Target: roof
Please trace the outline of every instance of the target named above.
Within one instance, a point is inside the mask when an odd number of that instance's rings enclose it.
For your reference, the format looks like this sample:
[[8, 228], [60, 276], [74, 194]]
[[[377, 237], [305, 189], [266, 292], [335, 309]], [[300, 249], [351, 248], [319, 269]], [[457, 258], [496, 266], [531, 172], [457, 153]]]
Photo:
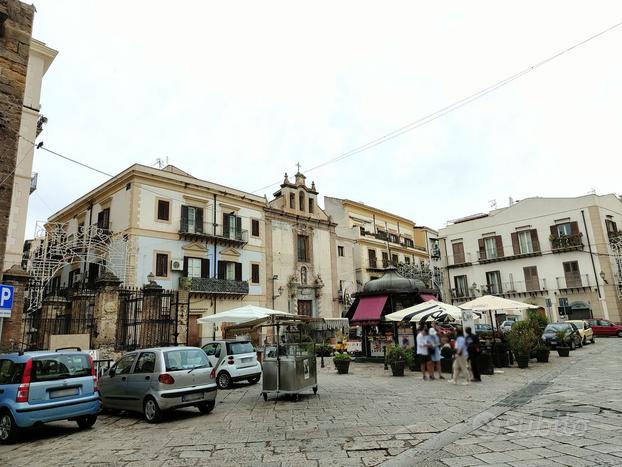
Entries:
[[411, 293], [427, 289], [424, 283], [417, 279], [409, 279], [399, 274], [395, 268], [388, 268], [382, 277], [368, 282], [363, 286], [363, 293], [367, 294], [378, 293]]
[[411, 220], [396, 214], [368, 205], [364, 203], [345, 198], [338, 198], [325, 196], [325, 199], [330, 199], [342, 202], [342, 204], [348, 204], [359, 207], [363, 209], [372, 210], [386, 215], [394, 218], [399, 219], [415, 226], [415, 222]]

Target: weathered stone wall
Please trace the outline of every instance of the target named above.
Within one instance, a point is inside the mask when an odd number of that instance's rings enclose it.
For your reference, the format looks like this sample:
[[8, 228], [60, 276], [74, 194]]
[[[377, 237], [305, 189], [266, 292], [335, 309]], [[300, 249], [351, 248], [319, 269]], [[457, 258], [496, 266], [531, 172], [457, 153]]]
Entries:
[[13, 267], [3, 275], [3, 283], [14, 287], [13, 308], [11, 314], [11, 318], [4, 318], [3, 321], [2, 331], [0, 337], [0, 350], [5, 351], [13, 350], [19, 347], [24, 336], [23, 321], [23, 316], [25, 289], [29, 278], [28, 274], [19, 267]]
[[16, 0], [0, 0], [0, 182], [0, 249], [0, 265], [4, 263], [9, 218], [16, 162], [18, 137], [22, 113], [22, 107], [25, 89], [27, 69], [34, 11], [34, 7], [22, 3]]

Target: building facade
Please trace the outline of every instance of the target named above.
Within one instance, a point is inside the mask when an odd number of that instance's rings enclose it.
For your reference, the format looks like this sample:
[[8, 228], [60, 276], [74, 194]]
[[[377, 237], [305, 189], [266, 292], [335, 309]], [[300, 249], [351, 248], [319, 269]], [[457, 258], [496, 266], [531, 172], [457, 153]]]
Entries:
[[309, 188], [306, 183], [306, 177], [298, 171], [291, 182], [286, 173], [284, 181], [266, 208], [266, 247], [270, 252], [267, 263], [268, 291], [269, 305], [278, 310], [313, 317], [331, 318], [340, 316], [339, 302], [340, 292], [337, 274], [337, 261], [338, 247], [335, 230], [336, 226], [318, 203], [318, 192], [313, 182]]
[[492, 294], [535, 304], [547, 309], [550, 319], [557, 320], [564, 316], [605, 318], [615, 321], [621, 321], [622, 267], [620, 255], [618, 226], [622, 225], [622, 201], [614, 195], [589, 195], [576, 198], [528, 198], [505, 208], [457, 220], [439, 231], [443, 265], [445, 272], [445, 295], [456, 304], [468, 301], [479, 295]]
[[42, 42], [32, 39], [30, 44], [23, 106], [19, 134], [24, 138], [19, 138], [17, 149], [17, 158], [18, 164], [15, 169], [9, 221], [9, 228], [7, 238], [4, 265], [2, 270], [21, 264], [22, 260], [28, 209], [29, 196], [36, 189], [37, 175], [32, 173], [34, 150], [34, 142], [41, 130], [44, 119], [40, 114], [40, 104], [42, 81], [45, 74], [58, 52], [48, 47]]
[[184, 289], [190, 292], [189, 342], [196, 345], [220, 330], [198, 325], [196, 321], [200, 316], [216, 313], [247, 304], [266, 305], [265, 198], [196, 178], [173, 166], [157, 169], [136, 164], [130, 167], [50, 217], [46, 229], [65, 245], [80, 241], [79, 249], [64, 247], [65, 256], [57, 271], [48, 271], [54, 286], [74, 286], [78, 283], [93, 284], [104, 271], [111, 271], [122, 280], [125, 286], [138, 287], [153, 281], [165, 289]]
[[417, 233], [414, 222], [397, 215], [352, 200], [329, 197], [324, 197], [326, 213], [336, 222], [337, 244], [343, 247], [344, 251], [351, 250], [354, 275], [352, 275], [348, 262], [339, 263], [343, 268], [338, 267], [337, 272], [340, 280], [348, 282], [354, 280], [356, 285], [356, 291], [360, 291], [365, 283], [381, 276], [386, 268], [400, 264], [430, 263], [426, 236]]

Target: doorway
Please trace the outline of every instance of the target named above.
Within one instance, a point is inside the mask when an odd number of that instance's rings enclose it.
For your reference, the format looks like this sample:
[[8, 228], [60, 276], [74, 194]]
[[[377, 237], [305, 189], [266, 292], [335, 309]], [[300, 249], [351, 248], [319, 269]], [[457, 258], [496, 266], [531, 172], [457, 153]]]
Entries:
[[298, 300], [298, 315], [299, 315], [311, 317], [313, 316], [312, 308], [313, 310], [312, 303], [314, 303], [310, 300]]

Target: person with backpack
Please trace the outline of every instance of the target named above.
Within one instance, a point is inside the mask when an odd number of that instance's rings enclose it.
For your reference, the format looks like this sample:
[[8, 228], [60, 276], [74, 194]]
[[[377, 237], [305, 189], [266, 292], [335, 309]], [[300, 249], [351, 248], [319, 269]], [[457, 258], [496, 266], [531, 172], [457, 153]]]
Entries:
[[469, 360], [473, 377], [472, 382], [481, 382], [480, 355], [481, 355], [480, 342], [479, 338], [477, 334], [473, 333], [470, 327], [465, 328], [466, 334], [466, 342], [469, 358]]

